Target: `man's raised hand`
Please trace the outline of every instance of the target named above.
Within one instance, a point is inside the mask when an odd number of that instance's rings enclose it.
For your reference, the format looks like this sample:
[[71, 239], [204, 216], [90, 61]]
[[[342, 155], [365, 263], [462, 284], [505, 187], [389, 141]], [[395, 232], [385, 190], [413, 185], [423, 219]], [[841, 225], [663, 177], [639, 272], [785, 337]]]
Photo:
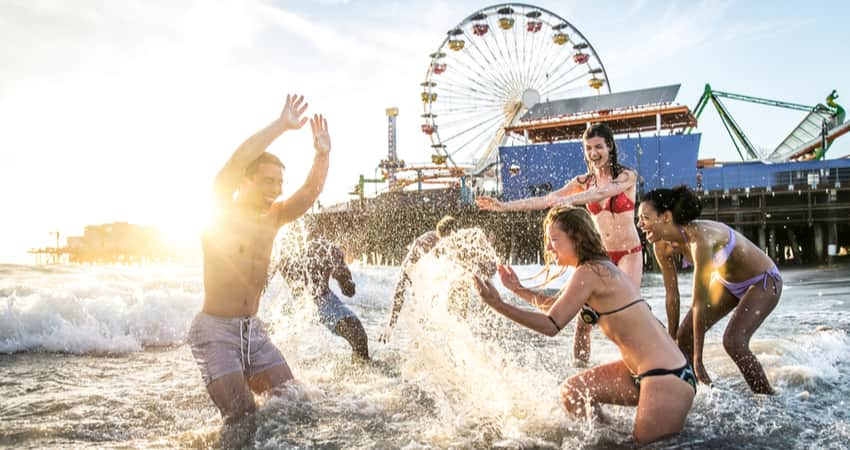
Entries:
[[331, 143], [326, 119], [321, 115], [315, 115], [310, 119], [310, 123], [313, 135], [313, 141], [316, 152], [322, 155], [327, 155], [331, 149]]
[[296, 129], [300, 129], [307, 121], [307, 117], [301, 118], [309, 105], [304, 100], [304, 96], [292, 95], [287, 95], [286, 102], [280, 116], [280, 120], [285, 129], [295, 130]]

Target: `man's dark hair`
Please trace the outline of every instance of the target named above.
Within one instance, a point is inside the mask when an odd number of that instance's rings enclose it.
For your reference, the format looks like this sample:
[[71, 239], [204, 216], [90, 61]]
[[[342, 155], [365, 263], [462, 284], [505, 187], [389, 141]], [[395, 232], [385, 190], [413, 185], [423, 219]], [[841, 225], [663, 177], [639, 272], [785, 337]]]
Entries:
[[441, 238], [445, 237], [449, 235], [459, 227], [456, 220], [453, 216], [447, 215], [440, 220], [436, 226], [436, 231], [437, 235]]
[[283, 170], [285, 170], [285, 167], [281, 160], [275, 155], [268, 152], [263, 152], [262, 154], [249, 164], [245, 171], [244, 177], [252, 177], [256, 172], [258, 168], [261, 164], [271, 164], [278, 165]]

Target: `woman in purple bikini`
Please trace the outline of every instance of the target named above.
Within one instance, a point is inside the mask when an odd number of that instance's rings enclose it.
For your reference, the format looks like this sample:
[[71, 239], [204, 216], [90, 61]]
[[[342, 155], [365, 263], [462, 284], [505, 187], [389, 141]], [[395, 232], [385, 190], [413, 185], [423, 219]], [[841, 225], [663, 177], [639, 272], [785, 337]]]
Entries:
[[[711, 382], [702, 360], [705, 333], [725, 315], [733, 313], [723, 335], [723, 346], [736, 364], [754, 393], [772, 394], [773, 390], [761, 365], [749, 347], [750, 338], [777, 304], [781, 295], [783, 283], [775, 264], [760, 248], [725, 224], [708, 220], [698, 220], [702, 207], [696, 194], [684, 185], [671, 189], [656, 189], [644, 195], [638, 211], [638, 225], [652, 245], [657, 259], [661, 267], [667, 293], [667, 309], [671, 335], [675, 335], [679, 346], [692, 362], [698, 379], [707, 385]], [[681, 253], [687, 262], [694, 265], [693, 305], [677, 330], [679, 294], [676, 279], [676, 268], [671, 256], [675, 253]]]

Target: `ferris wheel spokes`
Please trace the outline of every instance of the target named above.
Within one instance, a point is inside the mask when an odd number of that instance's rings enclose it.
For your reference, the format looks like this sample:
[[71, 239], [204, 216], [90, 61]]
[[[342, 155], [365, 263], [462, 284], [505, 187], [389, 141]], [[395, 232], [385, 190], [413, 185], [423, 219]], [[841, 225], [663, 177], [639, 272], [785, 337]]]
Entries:
[[464, 84], [463, 80], [457, 80], [454, 78], [444, 78], [441, 83], [445, 86], [454, 87], [458, 88], [460, 90], [469, 90], [478, 94], [486, 95], [492, 98], [499, 99], [501, 95], [506, 95], [507, 91], [498, 86], [485, 86], [481, 81], [468, 79], [468, 80], [472, 82], [475, 86]]
[[441, 142], [448, 143], [454, 139], [463, 135], [473, 130], [480, 128], [484, 125], [492, 121], [497, 120], [505, 116], [501, 111], [500, 113], [490, 116], [479, 122], [451, 136], [444, 138], [441, 137]]
[[517, 104], [515, 108], [506, 118], [502, 125], [498, 129], [496, 135], [490, 141], [482, 155], [475, 164], [474, 169], [475, 173], [479, 172], [493, 160], [493, 155], [497, 149], [505, 139], [506, 135], [506, 127], [510, 125], [515, 119], [521, 109], [521, 105]]
[[[538, 67], [531, 80], [530, 83], [537, 86], [541, 86], [541, 91], [543, 91], [543, 85], [557, 79], [558, 74], [562, 67], [569, 65], [564, 63], [573, 54], [569, 51], [563, 52], [559, 52], [547, 51], [542, 62]], [[580, 67], [577, 65], [572, 65], [571, 68], [575, 68]], [[550, 71], [554, 66], [554, 71]]]
[[[510, 92], [514, 87], [511, 80], [506, 77], [502, 71], [493, 71], [494, 67], [498, 67], [497, 62], [497, 58], [489, 47], [488, 41], [485, 37], [482, 41], [495, 62], [491, 62], [477, 45], [477, 39], [473, 39], [471, 48], [475, 48], [490, 66], [490, 69], [483, 69], [482, 74], [486, 74], [490, 76], [493, 81], [506, 92]], [[464, 35], [468, 37], [468, 34]]]
[[595, 67], [603, 67], [598, 56], [581, 33], [562, 18], [542, 8], [521, 4], [501, 4], [480, 10], [469, 16], [447, 32], [448, 36], [431, 57], [422, 96], [424, 110], [422, 130], [431, 140], [431, 148], [451, 163], [482, 168], [493, 160], [497, 147], [509, 142], [523, 142], [524, 137], [506, 134], [505, 128], [515, 123], [519, 116], [544, 98], [567, 93], [589, 95], [601, 88], [610, 90], [603, 69], [598, 79]]
[[[562, 73], [560, 68], [556, 70], [556, 75], [551, 76], [544, 81], [541, 85], [541, 90], [547, 93], [557, 92], [559, 88], [583, 78], [587, 75], [584, 71], [580, 70], [580, 66], [573, 66]], [[565, 77], [576, 71], [580, 72], [571, 79], [564, 80]], [[553, 87], [554, 84], [558, 87]]]
[[[469, 67], [461, 61], [454, 61], [454, 65], [459, 65], [469, 72], [466, 79], [471, 81], [478, 85], [487, 92], [492, 92], [496, 95], [506, 95], [510, 92], [510, 88], [504, 84], [501, 80], [496, 80], [494, 74], [489, 72], [485, 69], [482, 69], [482, 72], [477, 72], [473, 69]], [[489, 86], [482, 83], [478, 78], [483, 77], [484, 82], [490, 82]], [[462, 75], [462, 73], [458, 71], [458, 75]]]

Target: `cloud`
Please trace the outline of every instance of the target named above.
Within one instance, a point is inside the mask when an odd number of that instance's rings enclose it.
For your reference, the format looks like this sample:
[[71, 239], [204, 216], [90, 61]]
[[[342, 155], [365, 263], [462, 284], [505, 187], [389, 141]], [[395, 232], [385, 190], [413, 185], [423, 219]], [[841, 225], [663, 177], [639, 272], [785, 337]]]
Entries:
[[[27, 211], [26, 217], [8, 221], [22, 233], [44, 235], [53, 227], [75, 227], [93, 221], [122, 219], [149, 222], [164, 211], [181, 211], [205, 195], [212, 175], [241, 141], [276, 117], [287, 92], [303, 92], [311, 103], [310, 111], [327, 113], [334, 142], [331, 171], [322, 201], [325, 205], [345, 198], [360, 172], [372, 177], [375, 165], [386, 154], [386, 106], [400, 107], [398, 138], [400, 156], [407, 161], [426, 161], [430, 153], [428, 139], [418, 130], [422, 105], [418, 97], [430, 54], [439, 46], [449, 29], [483, 5], [472, 1], [290, 2], [281, 7], [258, 1], [201, 2], [189, 0], [82, 0], [78, 1], [10, 0], [0, 2], [0, 106], [0, 190], [22, 193], [7, 201], [11, 211]], [[681, 61], [694, 61], [698, 52], [741, 40], [764, 39], [779, 29], [799, 23], [780, 16], [770, 19], [738, 15], [736, 3], [659, 3], [643, 0], [615, 7], [624, 14], [604, 14], [613, 4], [591, 5], [584, 3], [541, 0], [542, 6], [564, 17], [582, 31], [598, 51], [618, 91], [682, 79]], [[310, 134], [307, 129], [283, 136], [270, 148], [288, 163], [288, 193], [298, 187], [312, 160]], [[18, 236], [0, 242], [0, 248], [21, 248]]]
[[337, 24], [323, 23], [315, 19], [309, 19], [300, 15], [278, 7], [264, 5], [259, 8], [266, 14], [262, 14], [273, 23], [282, 27], [293, 34], [309, 42], [324, 53], [331, 55], [341, 55], [347, 58], [367, 58], [374, 55], [374, 48], [368, 46], [351, 36], [345, 36], [337, 31]]
[[641, 20], [631, 20], [629, 26], [619, 27], [616, 42], [622, 45], [614, 47], [612, 42], [606, 42], [603, 51], [597, 46], [615, 90], [626, 90], [616, 85], [622, 80], [629, 80], [634, 73], [647, 73], [646, 66], [665, 64], [676, 56], [695, 49], [718, 36], [719, 29], [723, 27], [729, 3], [711, 3], [701, 2], [691, 6], [687, 4], [679, 3], [669, 4], [661, 14], [641, 14]]

